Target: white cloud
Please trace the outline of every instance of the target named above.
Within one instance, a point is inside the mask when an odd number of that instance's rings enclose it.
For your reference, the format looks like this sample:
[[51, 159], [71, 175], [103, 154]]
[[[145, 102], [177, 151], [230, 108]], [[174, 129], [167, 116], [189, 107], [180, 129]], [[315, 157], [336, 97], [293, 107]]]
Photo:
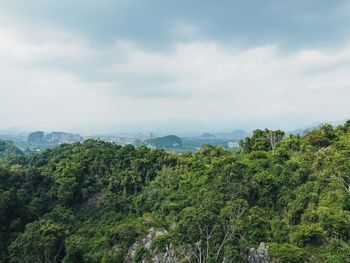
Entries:
[[0, 26], [0, 58], [15, 61], [19, 63], [24, 63], [28, 61], [32, 63], [36, 61], [52, 59], [66, 59], [79, 58], [87, 56], [93, 52], [82, 39], [75, 36], [69, 33], [55, 29], [47, 30], [42, 30], [38, 32], [29, 31], [33, 33], [22, 32], [27, 28], [21, 30], [8, 26]]
[[[157, 97], [157, 90], [164, 98], [164, 93], [168, 92], [170, 100], [179, 105], [178, 109], [168, 109], [151, 98], [152, 104], [158, 103], [161, 114], [156, 110], [147, 112], [147, 116], [157, 116], [167, 114], [172, 117], [186, 117], [208, 121], [215, 119], [228, 119], [242, 122], [246, 119], [258, 120], [262, 118], [274, 123], [281, 122], [284, 127], [290, 121], [294, 122], [299, 118], [301, 122], [338, 119], [347, 118], [350, 112], [348, 105], [350, 98], [350, 88], [348, 84], [350, 80], [346, 73], [350, 71], [350, 63], [346, 63], [350, 53], [349, 45], [340, 50], [303, 50], [290, 54], [285, 54], [276, 46], [264, 46], [245, 50], [231, 49], [223, 47], [216, 43], [193, 42], [177, 45], [172, 53], [150, 53], [131, 45], [126, 48], [130, 58], [126, 61], [115, 65], [112, 70], [116, 75], [129, 77], [122, 84], [123, 93], [127, 93], [128, 85], [128, 80], [146, 75], [161, 78], [165, 76], [166, 81], [159, 84], [155, 81], [150, 83], [145, 83], [153, 97]], [[139, 95], [144, 97], [143, 86], [141, 85], [135, 88], [139, 90]], [[175, 97], [176, 92], [185, 96]], [[137, 92], [132, 91], [132, 95], [137, 97]], [[317, 91], [321, 86], [323, 92]]]
[[[289, 128], [321, 120], [347, 119], [350, 114], [350, 44], [336, 50], [302, 50], [287, 54], [283, 53], [277, 45], [261, 46], [244, 50], [233, 47], [223, 46], [216, 42], [205, 42], [195, 41], [175, 44], [172, 51], [157, 52], [146, 50], [131, 41], [117, 41], [117, 44], [102, 48], [89, 46], [85, 40], [72, 33], [59, 30], [48, 31], [39, 29], [35, 39], [31, 39], [21, 28], [0, 27], [0, 128], [15, 126], [49, 129], [78, 129], [84, 127], [96, 130], [98, 126], [110, 126], [123, 123], [141, 123], [151, 120], [193, 119], [211, 123], [221, 121], [230, 124], [257, 123], [276, 127]], [[188, 28], [177, 28], [182, 32], [193, 34], [194, 29]], [[87, 68], [88, 72], [75, 71], [69, 68]], [[95, 63], [95, 59], [104, 59], [103, 67]], [[96, 76], [89, 81], [89, 72], [95, 72]], [[63, 67], [59, 62], [63, 60], [67, 63]]]

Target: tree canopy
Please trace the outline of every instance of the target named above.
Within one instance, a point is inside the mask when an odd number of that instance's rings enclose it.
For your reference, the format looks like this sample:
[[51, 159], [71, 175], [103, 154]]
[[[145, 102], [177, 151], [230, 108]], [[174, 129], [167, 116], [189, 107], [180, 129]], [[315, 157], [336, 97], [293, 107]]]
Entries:
[[144, 238], [151, 229], [161, 229], [163, 234], [155, 237], [151, 247], [139, 245], [132, 260], [139, 262], [148, 259], [154, 251], [171, 250], [175, 257], [186, 262], [246, 262], [248, 249], [264, 242], [268, 244], [271, 257], [278, 258], [279, 262], [348, 262], [350, 254], [350, 120], [344, 124], [335, 128], [330, 125], [325, 125], [301, 135], [285, 135], [283, 131], [255, 130], [252, 136], [241, 141], [242, 150], [233, 153], [208, 145], [204, 146], [196, 153], [175, 154], [159, 149], [150, 149], [144, 146], [136, 148], [130, 145], [122, 146], [98, 140], [88, 140], [82, 143], [64, 144], [42, 152], [25, 155], [18, 151], [1, 150], [9, 143], [0, 142], [0, 152], [6, 152], [12, 158], [0, 158], [0, 262], [123, 262], [135, 242]]

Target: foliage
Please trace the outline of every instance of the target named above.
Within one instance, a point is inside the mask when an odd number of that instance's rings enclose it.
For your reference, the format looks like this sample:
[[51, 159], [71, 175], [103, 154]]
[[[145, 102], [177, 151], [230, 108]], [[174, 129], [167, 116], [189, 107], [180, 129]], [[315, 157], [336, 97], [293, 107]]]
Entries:
[[300, 248], [294, 245], [290, 244], [283, 244], [271, 243], [269, 247], [269, 251], [271, 256], [279, 259], [281, 263], [295, 263], [302, 262], [305, 258], [305, 252]]
[[173, 154], [159, 149], [150, 149], [143, 146], [136, 148], [130, 145], [122, 146], [97, 140], [88, 140], [83, 143], [64, 144], [42, 152], [24, 155], [9, 143], [0, 142], [0, 238], [0, 262], [122, 262], [133, 244], [147, 235], [151, 229], [163, 229], [162, 235], [155, 237], [150, 248], [138, 247], [134, 261], [150, 258], [155, 251], [163, 252], [170, 248], [178, 258], [193, 262], [246, 262], [248, 249], [264, 242], [269, 244], [270, 255], [282, 262], [347, 262], [350, 252], [350, 121], [338, 127], [324, 125], [301, 136], [285, 136], [283, 131], [255, 130], [252, 136], [241, 141], [242, 150], [234, 153], [208, 145], [204, 146], [196, 153]]

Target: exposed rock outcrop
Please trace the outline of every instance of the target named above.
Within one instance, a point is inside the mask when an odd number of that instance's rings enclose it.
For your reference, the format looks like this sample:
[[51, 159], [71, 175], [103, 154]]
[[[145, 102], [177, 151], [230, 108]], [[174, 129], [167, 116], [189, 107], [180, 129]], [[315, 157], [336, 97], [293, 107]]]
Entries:
[[63, 132], [53, 132], [45, 135], [43, 131], [38, 131], [36, 132], [30, 133], [28, 136], [27, 142], [31, 144], [44, 143], [58, 143], [56, 144], [65, 143], [69, 143], [76, 142], [80, 141], [80, 142], [84, 141], [84, 138], [78, 134], [74, 134]]
[[270, 258], [268, 255], [268, 246], [264, 244], [262, 241], [257, 249], [254, 248], [250, 248], [248, 254], [248, 263], [271, 263]]
[[79, 141], [83, 141], [83, 137], [77, 134], [74, 134], [62, 132], [53, 132], [51, 133], [50, 133], [45, 136], [45, 140], [49, 142], [62, 143], [69, 143]]
[[153, 250], [152, 245], [154, 239], [158, 237], [167, 233], [167, 230], [158, 230], [151, 228], [145, 237], [137, 241], [130, 247], [128, 252], [124, 260], [124, 263], [130, 263], [134, 260], [137, 255], [138, 251], [141, 249], [148, 252], [149, 257], [145, 256], [142, 259], [142, 263], [154, 262], [155, 263], [177, 263], [179, 262], [172, 251], [171, 247], [167, 247], [165, 252], [161, 252], [159, 251]]

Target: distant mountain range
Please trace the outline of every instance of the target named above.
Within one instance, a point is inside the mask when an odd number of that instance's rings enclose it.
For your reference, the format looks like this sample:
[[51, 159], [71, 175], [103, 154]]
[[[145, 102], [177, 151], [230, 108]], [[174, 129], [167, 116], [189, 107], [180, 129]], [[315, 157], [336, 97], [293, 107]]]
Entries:
[[[0, 131], [0, 140], [12, 141], [14, 145], [24, 152], [38, 151], [52, 147], [58, 144], [69, 143], [91, 139], [103, 140], [113, 142], [120, 145], [131, 144], [137, 146], [144, 144], [150, 147], [161, 148], [166, 148], [172, 150], [179, 151], [196, 150], [205, 144], [209, 144], [226, 148], [237, 148], [238, 141], [246, 137], [251, 136], [252, 131], [247, 131], [243, 129], [232, 129], [232, 131], [226, 129], [222, 131], [218, 129], [214, 131], [198, 125], [196, 133], [188, 134], [177, 133], [178, 129], [168, 133], [177, 135], [168, 135], [164, 132], [160, 132], [157, 127], [153, 127], [154, 132], [144, 133], [139, 132], [135, 133], [117, 134], [119, 133], [107, 134], [82, 135], [71, 133], [58, 131], [54, 132], [47, 132], [39, 131], [28, 133], [20, 130], [16, 133], [15, 131]], [[323, 123], [314, 123], [294, 130], [286, 131], [286, 134], [302, 134], [306, 131], [320, 126]], [[343, 122], [339, 121], [328, 122], [334, 126]], [[201, 134], [199, 131], [210, 131]]]

